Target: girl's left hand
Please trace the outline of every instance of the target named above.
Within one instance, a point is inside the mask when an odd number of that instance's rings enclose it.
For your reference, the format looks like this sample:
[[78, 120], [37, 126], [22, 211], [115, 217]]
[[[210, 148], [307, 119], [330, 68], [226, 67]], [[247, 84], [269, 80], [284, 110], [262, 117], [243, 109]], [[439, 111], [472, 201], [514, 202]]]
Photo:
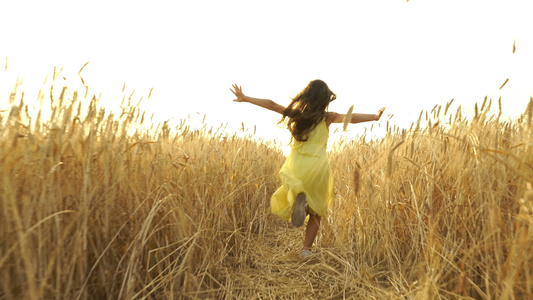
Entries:
[[233, 84], [233, 89], [230, 88], [231, 92], [238, 98], [233, 100], [233, 101], [238, 102], [245, 102], [246, 100], [246, 96], [244, 95], [242, 91], [242, 87], [240, 87], [235, 84]]
[[381, 116], [383, 115], [384, 111], [386, 108], [387, 107], [384, 107], [380, 109], [376, 115], [377, 116], [376, 121], [380, 120]]

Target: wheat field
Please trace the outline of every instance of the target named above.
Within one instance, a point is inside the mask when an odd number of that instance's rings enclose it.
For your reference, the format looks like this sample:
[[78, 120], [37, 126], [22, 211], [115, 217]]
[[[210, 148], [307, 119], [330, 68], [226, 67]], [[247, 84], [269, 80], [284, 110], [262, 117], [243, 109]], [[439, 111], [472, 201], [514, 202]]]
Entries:
[[121, 114], [113, 114], [100, 107], [96, 97], [52, 85], [53, 91], [41, 92], [42, 110], [35, 115], [29, 113], [21, 92], [16, 85], [9, 98], [9, 109], [0, 113], [0, 299], [525, 299], [533, 297], [533, 175], [532, 100], [521, 117], [512, 121], [504, 120], [491, 99], [476, 107], [474, 118], [463, 118], [460, 110], [451, 113], [448, 105], [424, 112], [408, 131], [389, 127], [386, 136], [378, 140], [360, 138], [331, 145], [329, 153], [335, 179], [335, 192], [329, 215], [323, 221], [315, 244], [320, 256], [312, 261], [302, 261], [299, 257], [304, 231], [278, 219], [269, 213], [269, 197], [280, 184], [277, 173], [284, 161], [282, 151], [274, 145], [256, 140], [249, 136], [223, 134], [210, 128], [192, 129], [184, 123], [172, 128], [168, 123], [152, 124], [138, 106], [124, 103]]

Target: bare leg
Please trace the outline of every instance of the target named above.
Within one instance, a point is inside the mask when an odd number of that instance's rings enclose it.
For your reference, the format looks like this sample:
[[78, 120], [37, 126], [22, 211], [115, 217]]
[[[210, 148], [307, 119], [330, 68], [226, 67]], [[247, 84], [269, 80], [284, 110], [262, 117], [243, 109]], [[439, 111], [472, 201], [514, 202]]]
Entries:
[[310, 214], [309, 217], [309, 222], [308, 220], [305, 236], [303, 248], [305, 250], [309, 250], [311, 249], [317, 234], [320, 225], [321, 217], [316, 215]]

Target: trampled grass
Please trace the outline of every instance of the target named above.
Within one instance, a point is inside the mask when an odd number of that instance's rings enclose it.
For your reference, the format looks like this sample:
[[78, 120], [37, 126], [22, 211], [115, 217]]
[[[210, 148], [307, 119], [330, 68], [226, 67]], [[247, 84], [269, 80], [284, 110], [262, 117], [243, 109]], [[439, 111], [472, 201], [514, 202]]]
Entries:
[[97, 101], [64, 92], [56, 99], [51, 92], [48, 117], [34, 117], [29, 114], [19, 92], [13, 93], [11, 109], [0, 114], [0, 213], [2, 220], [0, 235], [0, 299], [183, 299], [211, 298], [341, 299], [345, 298], [376, 299], [527, 299], [533, 294], [533, 189], [527, 184], [533, 182], [532, 103], [518, 120], [510, 122], [488, 114], [489, 106], [486, 102], [471, 120], [438, 108], [409, 130], [390, 130], [383, 139], [370, 141], [362, 139], [337, 144], [329, 154], [335, 177], [335, 193], [330, 214], [323, 222], [316, 243], [320, 256], [312, 262], [303, 262], [298, 256], [304, 232], [269, 214], [269, 200], [279, 183], [277, 172], [285, 159], [280, 150], [245, 137], [223, 135], [207, 129], [195, 130], [183, 124], [174, 128], [164, 123], [152, 127], [135, 105], [125, 106], [121, 115], [114, 115], [99, 108]]

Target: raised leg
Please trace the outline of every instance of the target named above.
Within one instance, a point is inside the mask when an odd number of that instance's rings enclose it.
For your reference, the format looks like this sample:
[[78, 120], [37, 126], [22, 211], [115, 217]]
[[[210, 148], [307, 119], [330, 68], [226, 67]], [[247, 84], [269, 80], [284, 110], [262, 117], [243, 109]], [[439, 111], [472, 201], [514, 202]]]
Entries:
[[295, 202], [291, 218], [294, 226], [299, 227], [303, 225], [307, 214], [308, 212], [307, 199], [305, 193], [299, 193]]

